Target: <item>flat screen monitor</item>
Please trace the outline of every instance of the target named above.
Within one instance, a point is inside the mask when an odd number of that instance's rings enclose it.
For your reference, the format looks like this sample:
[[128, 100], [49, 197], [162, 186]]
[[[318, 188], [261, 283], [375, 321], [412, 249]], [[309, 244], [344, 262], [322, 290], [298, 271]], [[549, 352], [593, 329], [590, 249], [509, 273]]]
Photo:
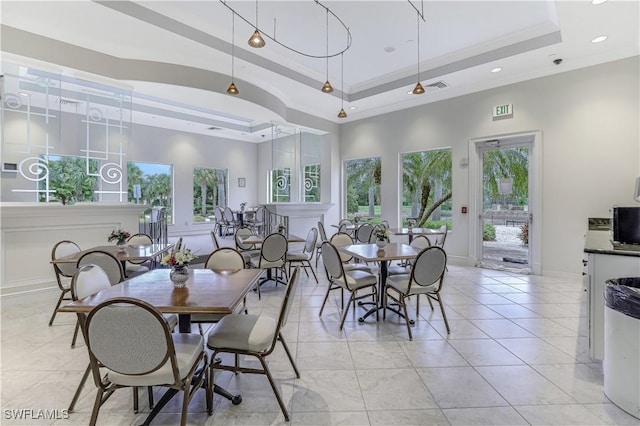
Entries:
[[614, 207], [613, 212], [613, 240], [622, 244], [640, 244], [640, 207]]

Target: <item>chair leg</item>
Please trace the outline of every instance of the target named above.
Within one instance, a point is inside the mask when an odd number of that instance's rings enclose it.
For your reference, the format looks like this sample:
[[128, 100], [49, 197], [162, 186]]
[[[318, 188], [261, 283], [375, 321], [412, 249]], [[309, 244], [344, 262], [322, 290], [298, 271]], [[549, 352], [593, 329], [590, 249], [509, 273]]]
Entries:
[[94, 406], [90, 420], [90, 426], [95, 426], [96, 424], [99, 411], [100, 407], [102, 403], [102, 399], [103, 393], [102, 389], [98, 389], [96, 395], [95, 401], [94, 402]]
[[78, 333], [80, 326], [79, 322], [77, 319], [75, 326], [74, 334], [72, 339], [71, 348], [75, 348], [75, 345]]
[[279, 333], [279, 339], [288, 357], [293, 368], [297, 378], [300, 378], [300, 374], [287, 345], [281, 333]]
[[276, 386], [269, 369], [266, 362], [262, 356], [258, 356], [258, 358], [268, 379], [270, 384], [279, 404], [285, 418], [287, 422], [290, 420], [289, 415], [281, 396]]
[[133, 397], [134, 413], [138, 414], [139, 408], [138, 393], [138, 389], [137, 387], [133, 387]]
[[[310, 265], [310, 261], [307, 261], [308, 268], [311, 270], [315, 280], [318, 285], [319, 283], [319, 281], [315, 272], [311, 264]], [[306, 271], [306, 268], [305, 269]]]
[[419, 310], [420, 294], [417, 294], [416, 297], [416, 320], [419, 316]]
[[62, 291], [56, 305], [54, 309], [51, 317], [49, 322], [49, 326], [52, 326], [58, 310], [63, 300], [65, 295], [69, 290], [64, 290], [66, 291]]
[[78, 386], [70, 404], [68, 410], [70, 413], [73, 412], [75, 405], [88, 378], [90, 371], [90, 365], [88, 365]]
[[187, 422], [187, 414], [189, 402], [190, 398], [189, 399], [190, 393], [190, 384], [184, 384], [185, 388], [183, 390], [183, 398], [182, 405], [181, 418], [180, 425], [182, 426], [186, 426]]
[[349, 311], [349, 307], [353, 301], [353, 303], [355, 303], [355, 299], [354, 298], [355, 292], [351, 292], [351, 295], [348, 303], [347, 304], [346, 308], [343, 308], [344, 310], [339, 329], [342, 330], [343, 328], [344, 323], [346, 319], [346, 317]]
[[404, 314], [405, 316], [405, 320], [408, 332], [410, 342], [412, 339], [412, 335], [410, 321], [407, 310], [406, 303], [406, 297], [402, 294], [400, 294], [399, 302], [403, 309]]
[[329, 296], [329, 294], [332, 288], [330, 287], [332, 287], [331, 282], [328, 287], [327, 291], [319, 312], [319, 316], [321, 316], [324, 308]]
[[154, 406], [153, 388], [152, 386], [148, 386], [147, 388], [148, 394], [149, 408], [152, 410]]
[[450, 329], [447, 318], [445, 312], [443, 304], [443, 302], [440, 295], [438, 294], [436, 295], [437, 299], [437, 300], [440, 305], [441, 310], [445, 324], [447, 330], [447, 334], [450, 334]]

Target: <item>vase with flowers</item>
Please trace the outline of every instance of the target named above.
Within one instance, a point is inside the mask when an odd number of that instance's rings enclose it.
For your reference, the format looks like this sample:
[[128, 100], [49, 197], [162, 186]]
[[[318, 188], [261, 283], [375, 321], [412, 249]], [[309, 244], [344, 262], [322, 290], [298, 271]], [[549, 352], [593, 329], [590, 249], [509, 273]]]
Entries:
[[108, 242], [116, 241], [116, 244], [118, 248], [118, 251], [125, 251], [127, 246], [127, 242], [128, 238], [132, 235], [127, 231], [117, 228], [119, 229], [114, 229], [108, 237]]
[[244, 202], [240, 203], [240, 211], [243, 212], [245, 211], [247, 202]]
[[375, 234], [375, 241], [377, 246], [381, 249], [383, 249], [389, 241], [390, 233], [388, 229], [384, 227], [378, 227], [375, 231], [374, 236]]
[[180, 250], [173, 251], [165, 256], [161, 259], [161, 264], [172, 268], [169, 275], [171, 280], [176, 288], [181, 288], [185, 286], [189, 276], [189, 271], [188, 266], [195, 258], [195, 257], [189, 248], [184, 248]]

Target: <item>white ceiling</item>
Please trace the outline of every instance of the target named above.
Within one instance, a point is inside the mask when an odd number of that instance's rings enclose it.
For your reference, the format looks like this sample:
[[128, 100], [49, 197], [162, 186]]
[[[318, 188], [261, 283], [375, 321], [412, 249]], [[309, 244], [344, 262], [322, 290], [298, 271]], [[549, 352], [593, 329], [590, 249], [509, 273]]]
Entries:
[[[417, 1], [323, 1], [349, 28], [353, 44], [344, 54], [344, 84], [341, 79], [340, 55], [329, 59], [328, 77], [335, 89], [331, 95], [319, 91], [326, 78], [327, 60], [310, 58], [291, 52], [268, 39], [265, 48], [255, 50], [246, 44], [253, 27], [235, 17], [235, 82], [241, 93], [236, 98], [225, 93], [231, 75], [231, 11], [218, 1], [28, 1], [2, 0], [0, 17], [3, 27], [35, 34], [118, 58], [175, 64], [211, 71], [224, 78], [212, 79], [206, 90], [196, 83], [189, 87], [133, 80], [104, 69], [103, 77], [118, 78], [118, 83], [140, 95], [138, 101], [182, 114], [134, 112], [135, 121], [207, 134], [212, 125], [223, 128], [215, 135], [260, 142], [266, 122], [288, 120], [287, 114], [268, 107], [261, 99], [265, 93], [275, 96], [286, 108], [341, 123], [547, 75], [632, 56], [640, 53], [640, 10], [638, 1], [610, 1], [595, 6], [591, 1]], [[275, 18], [277, 39], [290, 47], [323, 56], [327, 50], [326, 11], [313, 0], [281, 1], [259, 0], [258, 27], [273, 36]], [[418, 18], [413, 5], [424, 10], [425, 21], [420, 21], [420, 79], [425, 86], [442, 80], [448, 87], [428, 90], [424, 95], [408, 95], [418, 79]], [[346, 31], [333, 18], [329, 20], [329, 53], [339, 52], [346, 45]], [[226, 1], [229, 6], [251, 23], [255, 22], [255, 1]], [[68, 74], [84, 77], [90, 68], [72, 67], [65, 58], [51, 59], [46, 60]], [[36, 59], [26, 46], [11, 49], [7, 54]], [[342, 84], [347, 119], [336, 118], [341, 106]], [[609, 38], [595, 45], [590, 40], [603, 34]], [[493, 67], [503, 67], [500, 73], [490, 73]], [[562, 64], [554, 65], [553, 59], [563, 59]]]

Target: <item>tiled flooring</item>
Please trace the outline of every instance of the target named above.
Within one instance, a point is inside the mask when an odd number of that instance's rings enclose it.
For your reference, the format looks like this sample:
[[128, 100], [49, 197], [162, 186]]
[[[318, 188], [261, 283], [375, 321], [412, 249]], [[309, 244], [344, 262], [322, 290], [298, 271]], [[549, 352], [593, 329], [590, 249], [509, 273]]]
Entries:
[[[414, 340], [409, 342], [404, 323], [391, 313], [385, 323], [372, 317], [359, 324], [356, 315], [349, 314], [344, 331], [339, 331], [339, 300], [332, 296], [321, 318], [317, 315], [328, 284], [322, 271], [320, 285], [303, 275], [289, 323], [283, 331], [302, 375], [297, 380], [280, 346], [269, 360], [279, 388], [291, 414], [291, 425], [416, 425], [420, 424], [487, 425], [592, 425], [611, 424], [640, 425], [640, 421], [621, 411], [604, 396], [601, 364], [588, 359], [586, 296], [581, 282], [538, 276], [530, 276], [450, 265], [445, 282], [444, 300], [452, 331], [447, 336], [439, 310], [431, 311], [423, 297], [420, 317], [413, 328]], [[52, 328], [46, 325], [56, 296], [52, 293], [48, 299], [27, 304], [5, 303], [2, 309], [2, 397], [2, 424], [87, 424], [96, 390], [90, 379], [75, 410], [66, 420], [8, 420], [6, 409], [66, 409], [87, 362], [85, 345], [69, 349], [75, 317], [60, 313]], [[204, 407], [204, 391], [195, 397], [190, 406], [189, 424], [246, 425], [286, 424], [265, 376], [216, 374], [216, 382], [243, 396], [244, 401], [236, 407], [216, 395], [214, 414], [207, 417]], [[131, 390], [120, 390], [102, 407], [98, 424], [140, 424], [148, 411], [145, 395], [140, 394], [141, 414], [132, 414]], [[283, 287], [263, 286], [261, 302], [253, 292], [249, 296], [250, 313], [277, 313]], [[180, 400], [175, 398], [152, 424], [178, 425]]]

